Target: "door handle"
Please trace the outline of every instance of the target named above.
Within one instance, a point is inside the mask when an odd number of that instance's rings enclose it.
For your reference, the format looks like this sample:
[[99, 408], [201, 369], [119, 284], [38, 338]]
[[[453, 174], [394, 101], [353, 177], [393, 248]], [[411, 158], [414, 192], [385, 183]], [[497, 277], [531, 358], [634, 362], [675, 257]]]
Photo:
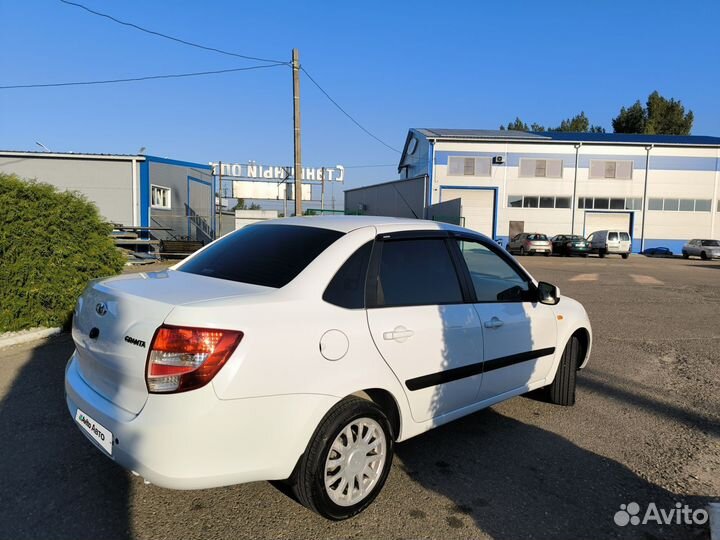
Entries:
[[397, 326], [394, 330], [383, 333], [383, 340], [394, 340], [402, 343], [414, 335], [413, 331], [402, 326]]
[[494, 316], [489, 320], [484, 322], [484, 327], [487, 328], [491, 329], [498, 328], [502, 326], [503, 326], [504, 322], [498, 318]]

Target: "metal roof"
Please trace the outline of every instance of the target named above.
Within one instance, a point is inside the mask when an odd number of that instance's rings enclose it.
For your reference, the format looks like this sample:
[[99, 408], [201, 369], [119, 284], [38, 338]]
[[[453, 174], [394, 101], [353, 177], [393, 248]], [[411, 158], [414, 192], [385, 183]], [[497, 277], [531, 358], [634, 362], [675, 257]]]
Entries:
[[68, 152], [52, 152], [13, 150], [0, 150], [0, 157], [23, 157], [54, 158], [82, 159], [131, 160], [139, 160], [141, 161], [145, 159], [145, 155], [119, 154], [84, 153]]
[[720, 137], [690, 135], [686, 136], [672, 135], [660, 135], [609, 133], [536, 132], [529, 132], [505, 130], [422, 128], [412, 129], [429, 139], [444, 140], [500, 140], [504, 141], [527, 140], [535, 142], [574, 142], [608, 144], [665, 145], [700, 146], [720, 146]]

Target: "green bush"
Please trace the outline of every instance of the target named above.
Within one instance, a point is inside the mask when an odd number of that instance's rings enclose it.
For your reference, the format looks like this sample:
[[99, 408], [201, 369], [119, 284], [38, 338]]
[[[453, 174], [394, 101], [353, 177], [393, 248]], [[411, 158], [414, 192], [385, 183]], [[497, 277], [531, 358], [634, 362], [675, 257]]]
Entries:
[[124, 260], [110, 239], [111, 226], [103, 221], [94, 205], [79, 194], [70, 192], [59, 192], [52, 186], [31, 181], [24, 181], [16, 176], [0, 173], [0, 331], [19, 330], [39, 326], [66, 326], [70, 320], [75, 301], [90, 279], [120, 273]]

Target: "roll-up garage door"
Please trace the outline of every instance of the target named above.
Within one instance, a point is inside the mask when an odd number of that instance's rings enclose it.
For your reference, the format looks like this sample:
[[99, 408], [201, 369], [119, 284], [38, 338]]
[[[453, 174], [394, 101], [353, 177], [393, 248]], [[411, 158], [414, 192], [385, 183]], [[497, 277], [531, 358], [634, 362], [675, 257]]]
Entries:
[[461, 215], [464, 219], [464, 227], [471, 229], [491, 237], [493, 236], [494, 194], [493, 190], [479, 189], [442, 189], [441, 202], [459, 198], [461, 199]]
[[630, 216], [628, 213], [616, 212], [608, 212], [604, 213], [592, 212], [585, 212], [585, 223], [584, 232], [585, 236], [600, 230], [611, 230], [624, 231], [630, 233]]

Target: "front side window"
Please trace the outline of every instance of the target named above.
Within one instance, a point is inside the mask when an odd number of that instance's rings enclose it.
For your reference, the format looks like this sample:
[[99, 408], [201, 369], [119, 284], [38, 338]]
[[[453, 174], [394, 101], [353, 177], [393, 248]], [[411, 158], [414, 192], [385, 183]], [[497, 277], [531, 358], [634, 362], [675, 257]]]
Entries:
[[462, 291], [458, 277], [444, 238], [428, 238], [426, 239], [390, 240], [382, 243], [381, 253], [378, 273], [375, 291], [376, 307], [383, 307], [454, 304], [463, 302]]
[[261, 224], [247, 226], [222, 238], [201, 252], [181, 264], [178, 271], [221, 279], [276, 288], [282, 287], [291, 281], [328, 247], [345, 234], [338, 231], [316, 227], [275, 224], [271, 225]]
[[477, 242], [468, 240], [456, 240], [470, 274], [477, 302], [513, 302], [522, 301], [528, 296], [529, 284], [510, 264], [487, 247]]
[[373, 241], [367, 243], [355, 252], [341, 267], [330, 282], [323, 295], [323, 300], [332, 304], [349, 309], [359, 309], [365, 306], [365, 283]]

